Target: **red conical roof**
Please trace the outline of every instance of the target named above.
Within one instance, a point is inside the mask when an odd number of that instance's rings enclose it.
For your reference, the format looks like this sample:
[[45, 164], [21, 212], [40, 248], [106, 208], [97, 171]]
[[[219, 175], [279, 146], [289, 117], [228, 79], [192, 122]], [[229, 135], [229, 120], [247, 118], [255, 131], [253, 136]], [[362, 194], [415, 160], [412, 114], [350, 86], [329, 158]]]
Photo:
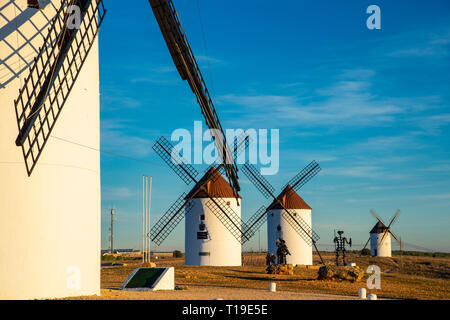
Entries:
[[[276, 199], [280, 200], [283, 205], [286, 209], [310, 209], [311, 211], [311, 207], [292, 189], [290, 185], [287, 185], [286, 187]], [[274, 200], [270, 206], [269, 208], [270, 210], [275, 209], [282, 209], [281, 205], [277, 202]]]
[[389, 229], [380, 221], [378, 221], [375, 225], [370, 232], [370, 234], [376, 233], [377, 234], [385, 232], [385, 231]]
[[[228, 182], [222, 176], [219, 171], [215, 171], [215, 167], [211, 167], [200, 180], [193, 188], [185, 198], [186, 199], [190, 198], [200, 187], [206, 180], [210, 180], [206, 184], [207, 191], [209, 195], [214, 198], [234, 198], [235, 196], [232, 188]], [[201, 190], [196, 194], [194, 198], [209, 198], [205, 191]], [[238, 198], [242, 198], [239, 194]]]

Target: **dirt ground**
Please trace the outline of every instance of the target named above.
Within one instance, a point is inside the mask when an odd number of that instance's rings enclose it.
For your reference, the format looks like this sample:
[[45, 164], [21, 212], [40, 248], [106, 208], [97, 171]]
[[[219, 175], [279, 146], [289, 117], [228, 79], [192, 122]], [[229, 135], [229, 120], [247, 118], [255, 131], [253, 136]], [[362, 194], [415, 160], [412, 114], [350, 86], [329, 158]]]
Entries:
[[[75, 299], [145, 299], [154, 300], [189, 299], [208, 300], [218, 298], [229, 300], [235, 299], [266, 300], [274, 300], [278, 299], [289, 300], [331, 300], [355, 299], [359, 288], [366, 287], [366, 279], [369, 274], [359, 283], [324, 281], [317, 280], [317, 268], [295, 268], [294, 275], [269, 275], [265, 273], [264, 254], [244, 254], [243, 267], [209, 267], [185, 266], [183, 258], [167, 258], [156, 261], [157, 266], [175, 266], [175, 283], [179, 290], [163, 292], [126, 292], [117, 290], [133, 269], [139, 267], [139, 260], [123, 261], [127, 266], [114, 266], [102, 267], [102, 289], [101, 296], [79, 297]], [[376, 294], [379, 298], [392, 299], [450, 299], [450, 259], [443, 258], [395, 256], [391, 258], [384, 258], [362, 257], [356, 254], [350, 254], [347, 262], [354, 262], [364, 270], [370, 265], [378, 265], [381, 269], [381, 290], [367, 290]], [[269, 281], [277, 282], [277, 293], [272, 293], [268, 291]], [[333, 263], [334, 258], [333, 254], [325, 253], [324, 258], [326, 263]], [[314, 256], [314, 265], [319, 265], [318, 257]]]
[[303, 293], [286, 291], [270, 292], [268, 290], [240, 288], [232, 288], [207, 285], [203, 286], [190, 286], [183, 290], [167, 291], [145, 292], [123, 291], [115, 289], [101, 289], [101, 296], [93, 296], [73, 298], [79, 300], [167, 300], [213, 300], [217, 299], [228, 300], [357, 300], [357, 297], [332, 295], [326, 294]]

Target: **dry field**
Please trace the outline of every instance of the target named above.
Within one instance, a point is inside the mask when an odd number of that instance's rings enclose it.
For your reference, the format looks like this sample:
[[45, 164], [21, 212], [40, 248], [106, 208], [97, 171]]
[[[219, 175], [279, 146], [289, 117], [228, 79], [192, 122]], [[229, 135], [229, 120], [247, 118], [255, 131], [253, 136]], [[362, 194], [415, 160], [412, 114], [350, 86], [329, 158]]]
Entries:
[[[155, 262], [159, 266], [175, 266], [175, 284], [184, 291], [176, 291], [172, 294], [147, 296], [148, 299], [156, 298], [178, 299], [182, 297], [195, 299], [197, 293], [201, 299], [209, 299], [219, 292], [227, 297], [242, 297], [248, 299], [302, 299], [330, 299], [334, 298], [339, 299], [354, 298], [357, 294], [358, 289], [365, 286], [365, 279], [359, 283], [324, 281], [317, 280], [317, 269], [295, 268], [295, 275], [269, 275], [265, 273], [264, 254], [244, 254], [244, 267], [204, 267], [184, 266], [184, 258], [165, 258]], [[376, 294], [379, 298], [396, 299], [450, 299], [450, 259], [425, 257], [397, 256], [390, 258], [382, 258], [362, 257], [351, 253], [348, 257], [348, 262], [354, 262], [363, 269], [372, 264], [378, 265], [382, 269], [381, 290], [367, 290]], [[128, 265], [120, 267], [102, 267], [102, 298], [121, 299], [136, 299], [145, 298], [145, 293], [134, 293], [128, 296], [123, 292], [117, 290], [132, 270], [139, 266], [139, 261], [123, 261]], [[267, 296], [269, 281], [277, 282], [277, 295]], [[324, 258], [327, 263], [334, 263], [334, 254], [325, 253]], [[318, 256], [314, 257], [314, 264], [319, 265]], [[240, 296], [233, 295], [229, 292], [241, 292]]]

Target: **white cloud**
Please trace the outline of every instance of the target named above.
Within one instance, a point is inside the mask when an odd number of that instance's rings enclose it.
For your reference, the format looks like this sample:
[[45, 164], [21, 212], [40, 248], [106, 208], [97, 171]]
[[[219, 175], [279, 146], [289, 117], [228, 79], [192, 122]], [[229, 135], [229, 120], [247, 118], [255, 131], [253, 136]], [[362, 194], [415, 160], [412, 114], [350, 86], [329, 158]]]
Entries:
[[105, 201], [111, 201], [129, 199], [137, 196], [137, 194], [126, 187], [116, 187], [106, 186], [102, 188], [102, 200]]
[[219, 97], [218, 103], [229, 103], [245, 107], [236, 112], [240, 121], [247, 121], [251, 123], [271, 123], [272, 127], [299, 126], [305, 127], [334, 125], [335, 126], [353, 126], [351, 127], [386, 125], [395, 121], [398, 115], [406, 113], [407, 109], [406, 105], [379, 98], [371, 93], [371, 79], [375, 73], [371, 70], [357, 69], [353, 70], [345, 70], [336, 82], [327, 87], [316, 89], [317, 96], [322, 100], [313, 99], [308, 102], [300, 102], [300, 98], [296, 96], [272, 95], [242, 95], [230, 94]]

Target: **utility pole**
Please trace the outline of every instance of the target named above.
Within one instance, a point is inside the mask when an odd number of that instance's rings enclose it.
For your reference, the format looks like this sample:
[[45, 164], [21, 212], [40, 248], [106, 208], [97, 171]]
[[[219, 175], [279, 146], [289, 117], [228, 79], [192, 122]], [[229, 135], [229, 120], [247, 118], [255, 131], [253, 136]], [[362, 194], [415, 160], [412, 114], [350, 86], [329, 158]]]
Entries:
[[142, 264], [150, 262], [150, 217], [151, 199], [151, 195], [152, 177], [150, 177], [143, 175], [142, 180]]
[[109, 238], [109, 251], [111, 254], [114, 253], [113, 236], [113, 230], [114, 216], [115, 212], [114, 209], [111, 209], [110, 217], [110, 221]]
[[260, 233], [260, 229], [258, 230], [258, 234], [259, 248], [259, 252], [261, 252], [261, 244]]

